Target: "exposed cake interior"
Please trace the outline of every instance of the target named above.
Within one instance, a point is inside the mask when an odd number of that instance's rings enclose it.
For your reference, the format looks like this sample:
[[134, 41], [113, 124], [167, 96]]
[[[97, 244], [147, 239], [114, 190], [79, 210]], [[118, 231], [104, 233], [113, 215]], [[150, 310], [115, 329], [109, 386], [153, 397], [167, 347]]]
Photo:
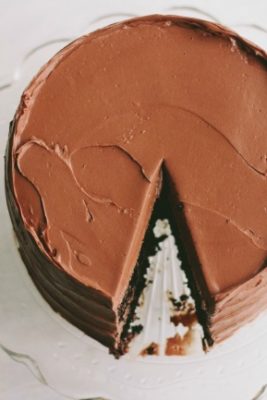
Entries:
[[154, 230], [157, 220], [168, 220], [170, 224], [178, 245], [178, 255], [181, 261], [181, 265], [187, 277], [192, 295], [195, 302], [196, 310], [198, 319], [203, 328], [205, 337], [203, 337], [204, 347], [212, 346], [213, 342], [209, 328], [209, 317], [212, 313], [214, 309], [214, 304], [211, 297], [208, 293], [202, 273], [201, 268], [187, 224], [183, 211], [183, 204], [179, 203], [178, 196], [167, 170], [163, 163], [162, 168], [162, 182], [159, 195], [154, 204], [152, 215], [148, 224], [138, 260], [128, 288], [119, 309], [119, 319], [123, 326], [121, 334], [118, 338], [114, 354], [119, 356], [123, 354], [127, 351], [129, 343], [132, 339], [143, 327], [135, 324], [133, 329], [130, 329], [130, 325], [134, 321], [136, 308], [145, 285], [145, 276], [148, 266], [148, 257], [152, 255], [156, 252], [159, 239], [155, 237]]

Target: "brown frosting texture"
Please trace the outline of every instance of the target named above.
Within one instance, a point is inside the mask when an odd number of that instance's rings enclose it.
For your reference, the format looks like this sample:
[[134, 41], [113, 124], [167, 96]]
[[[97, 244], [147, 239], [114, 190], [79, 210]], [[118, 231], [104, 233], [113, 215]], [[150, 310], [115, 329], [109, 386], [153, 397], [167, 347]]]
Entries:
[[264, 52], [232, 32], [216, 24], [187, 18], [168, 16], [149, 16], [114, 25], [78, 39], [55, 56], [33, 80], [25, 92], [16, 116], [13, 143], [13, 187], [16, 200], [25, 225], [43, 252], [59, 267], [84, 284], [99, 290], [119, 304], [126, 289], [138, 256], [153, 205], [159, 191], [162, 165], [166, 170], [175, 189], [174, 201], [183, 203], [185, 215], [200, 262], [204, 278], [211, 295], [223, 292], [255, 276], [264, 266], [267, 253], [267, 188], [266, 184], [267, 162], [267, 83], [266, 56]]

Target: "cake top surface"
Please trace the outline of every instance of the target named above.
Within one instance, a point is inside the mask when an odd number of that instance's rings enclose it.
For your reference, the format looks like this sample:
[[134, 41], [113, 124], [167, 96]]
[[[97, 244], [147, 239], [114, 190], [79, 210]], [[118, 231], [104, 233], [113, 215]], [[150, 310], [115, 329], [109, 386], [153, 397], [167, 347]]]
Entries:
[[149, 16], [116, 24], [78, 39], [53, 57], [34, 79], [25, 91], [15, 117], [12, 151], [13, 156], [12, 173], [14, 194], [25, 225], [42, 251], [59, 267], [78, 280], [101, 291], [114, 299], [115, 304], [121, 300], [135, 265], [149, 217], [159, 185], [161, 168], [163, 164], [175, 188], [176, 200], [184, 204], [184, 212], [209, 290], [214, 294], [224, 291], [256, 274], [264, 264], [267, 252], [267, 190], [266, 183], [267, 161], [267, 119], [265, 113], [267, 106], [267, 78], [265, 53], [227, 29], [212, 23], [183, 17], [165, 16]]

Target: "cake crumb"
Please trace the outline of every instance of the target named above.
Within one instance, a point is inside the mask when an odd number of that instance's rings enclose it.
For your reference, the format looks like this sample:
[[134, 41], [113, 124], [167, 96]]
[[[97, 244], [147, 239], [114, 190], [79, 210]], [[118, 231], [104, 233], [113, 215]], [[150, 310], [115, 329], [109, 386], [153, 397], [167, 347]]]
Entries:
[[165, 351], [165, 355], [170, 356], [178, 356], [176, 355], [182, 356], [186, 355], [191, 352], [190, 351], [194, 337], [193, 332], [190, 328], [187, 333], [182, 337], [177, 333], [176, 335], [167, 339]]
[[149, 345], [149, 346], [142, 350], [140, 353], [141, 356], [154, 355], [159, 355], [159, 345], [157, 343], [153, 342]]

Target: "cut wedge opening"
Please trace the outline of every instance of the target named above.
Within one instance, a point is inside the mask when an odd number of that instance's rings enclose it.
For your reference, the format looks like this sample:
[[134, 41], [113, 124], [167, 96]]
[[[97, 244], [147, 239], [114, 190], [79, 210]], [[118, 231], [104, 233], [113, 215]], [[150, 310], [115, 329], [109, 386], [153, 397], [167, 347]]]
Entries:
[[119, 310], [119, 317], [121, 322], [125, 321], [121, 336], [118, 339], [114, 354], [120, 356], [126, 352], [132, 338], [142, 330], [143, 326], [136, 324], [135, 327], [130, 329], [131, 324], [135, 319], [135, 313], [142, 293], [145, 287], [146, 283], [145, 275], [149, 266], [148, 257], [154, 255], [159, 242], [153, 232], [157, 220], [168, 220], [178, 248], [178, 257], [181, 262], [181, 267], [186, 275], [191, 293], [196, 306], [196, 311], [198, 320], [203, 329], [204, 333], [203, 344], [205, 349], [213, 344], [213, 342], [209, 328], [209, 318], [213, 311], [214, 305], [205, 282], [201, 269], [201, 267], [186, 220], [183, 210], [183, 205], [181, 201], [166, 167], [163, 164], [161, 172], [163, 177], [161, 189], [159, 195], [154, 204], [153, 209], [142, 245], [139, 257], [130, 282]]

